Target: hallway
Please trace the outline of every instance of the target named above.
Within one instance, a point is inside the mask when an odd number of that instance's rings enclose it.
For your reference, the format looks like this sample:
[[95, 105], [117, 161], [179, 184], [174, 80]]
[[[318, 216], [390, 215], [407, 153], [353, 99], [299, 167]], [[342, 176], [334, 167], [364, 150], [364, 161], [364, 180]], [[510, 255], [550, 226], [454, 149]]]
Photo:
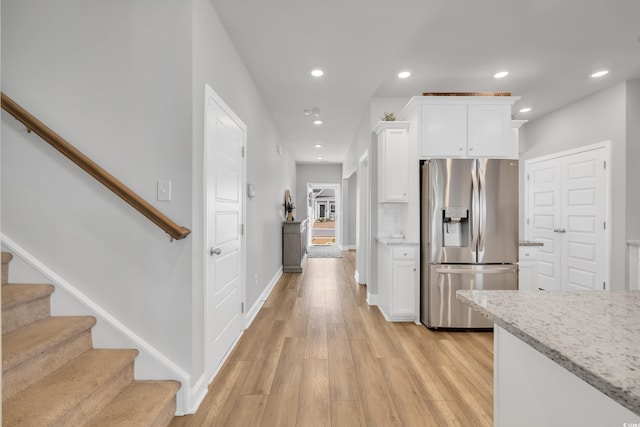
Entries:
[[354, 278], [355, 252], [343, 252], [343, 258], [309, 258], [303, 274], [285, 273], [255, 319], [210, 387], [210, 391], [196, 414], [174, 419], [172, 426], [385, 426], [492, 426], [493, 400], [493, 336], [486, 332], [434, 332], [412, 323], [390, 323], [385, 321], [378, 308], [366, 305], [366, 287], [355, 284]]

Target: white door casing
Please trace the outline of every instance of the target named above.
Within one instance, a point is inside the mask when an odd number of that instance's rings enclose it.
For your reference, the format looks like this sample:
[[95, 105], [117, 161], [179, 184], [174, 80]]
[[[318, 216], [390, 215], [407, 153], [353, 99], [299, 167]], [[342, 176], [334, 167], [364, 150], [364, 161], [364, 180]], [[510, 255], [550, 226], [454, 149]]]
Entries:
[[369, 200], [369, 165], [368, 150], [359, 159], [357, 174], [357, 191], [356, 214], [356, 281], [360, 284], [366, 284], [368, 277], [368, 261], [370, 261], [369, 247], [369, 239], [368, 234], [370, 217]]
[[[334, 191], [334, 202], [321, 201], [314, 203], [313, 209], [315, 210], [313, 213], [313, 217], [319, 217], [320, 207], [323, 204], [325, 216], [329, 218], [330, 212], [330, 204], [335, 203], [335, 229], [334, 233], [335, 241], [335, 247], [342, 249], [342, 220], [343, 213], [341, 200], [342, 202], [341, 183], [333, 183], [329, 184], [325, 183], [313, 183], [307, 182], [307, 195], [314, 190], [312, 189], [330, 189]], [[308, 244], [311, 245], [313, 232], [309, 229], [308, 238]], [[309, 225], [312, 223], [312, 215], [308, 213]], [[310, 208], [307, 212], [311, 212]]]
[[538, 252], [539, 261], [538, 268], [539, 286], [544, 289], [558, 289], [577, 290], [610, 288], [610, 228], [609, 224], [610, 210], [610, 148], [607, 142], [549, 156], [528, 160], [525, 167], [526, 187], [526, 238], [544, 243]]
[[243, 331], [245, 324], [244, 314], [245, 282], [244, 272], [245, 256], [245, 247], [243, 227], [245, 215], [244, 208], [244, 189], [246, 185], [245, 149], [246, 143], [246, 127], [227, 105], [216, 94], [210, 86], [205, 85], [204, 165], [205, 213], [205, 245], [203, 249], [205, 260], [205, 323], [204, 327], [205, 339], [205, 367], [207, 374], [212, 376], [219, 368], [228, 353]]

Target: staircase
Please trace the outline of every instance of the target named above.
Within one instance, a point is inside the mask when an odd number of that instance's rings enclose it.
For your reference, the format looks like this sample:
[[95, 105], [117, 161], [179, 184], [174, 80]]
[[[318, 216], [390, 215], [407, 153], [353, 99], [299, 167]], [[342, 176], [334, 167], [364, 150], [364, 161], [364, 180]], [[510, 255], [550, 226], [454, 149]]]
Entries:
[[167, 426], [174, 417], [176, 406], [176, 395], [181, 383], [174, 381], [137, 381], [133, 379], [134, 361], [138, 351], [129, 349], [93, 349], [91, 329], [97, 321], [91, 316], [50, 317], [50, 296], [55, 288], [50, 284], [8, 284], [8, 265], [13, 255], [2, 252], [2, 423], [7, 426]]

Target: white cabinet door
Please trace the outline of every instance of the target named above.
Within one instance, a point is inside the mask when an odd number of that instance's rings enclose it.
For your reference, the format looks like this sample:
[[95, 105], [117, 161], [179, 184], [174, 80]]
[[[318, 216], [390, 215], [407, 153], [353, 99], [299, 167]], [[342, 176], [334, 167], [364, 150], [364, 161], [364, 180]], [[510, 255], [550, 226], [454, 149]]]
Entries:
[[378, 202], [382, 203], [387, 202], [408, 202], [409, 165], [408, 140], [408, 133], [406, 129], [386, 129], [379, 135], [379, 163]]
[[467, 154], [467, 104], [459, 105], [423, 105], [421, 115], [421, 154], [423, 158], [440, 157], [465, 157]]
[[416, 316], [416, 269], [415, 260], [407, 260], [405, 261], [393, 261], [392, 266], [392, 284], [391, 307], [391, 316], [401, 316], [405, 315]]
[[538, 269], [537, 252], [539, 247], [535, 246], [522, 246], [519, 248], [518, 277], [518, 290], [539, 290], [538, 281]]
[[609, 153], [605, 147], [566, 154], [558, 153], [558, 157], [527, 161], [526, 168], [528, 211], [526, 225], [528, 239], [545, 243], [538, 251], [538, 286], [544, 289], [565, 289], [570, 290], [603, 289], [608, 288], [607, 284], [609, 275], [609, 232], [606, 225], [609, 199], [608, 179], [605, 163]]
[[511, 105], [469, 105], [467, 112], [467, 152], [469, 157], [486, 157], [490, 158], [499, 157], [508, 157], [512, 152], [512, 146], [513, 138], [511, 128]]
[[421, 154], [422, 158], [443, 157], [478, 157], [501, 158], [512, 157], [516, 152], [513, 147], [513, 137], [511, 127], [511, 105], [499, 104], [450, 104], [448, 105], [422, 105], [421, 121]]

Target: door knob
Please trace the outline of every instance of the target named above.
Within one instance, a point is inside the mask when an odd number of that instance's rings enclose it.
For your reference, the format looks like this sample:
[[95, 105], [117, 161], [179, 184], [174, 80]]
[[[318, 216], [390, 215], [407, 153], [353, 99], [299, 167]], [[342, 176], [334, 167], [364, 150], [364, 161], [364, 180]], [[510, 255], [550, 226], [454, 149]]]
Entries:
[[221, 250], [220, 248], [215, 248], [211, 247], [209, 251], [210, 256], [216, 255], [220, 255], [222, 251]]

